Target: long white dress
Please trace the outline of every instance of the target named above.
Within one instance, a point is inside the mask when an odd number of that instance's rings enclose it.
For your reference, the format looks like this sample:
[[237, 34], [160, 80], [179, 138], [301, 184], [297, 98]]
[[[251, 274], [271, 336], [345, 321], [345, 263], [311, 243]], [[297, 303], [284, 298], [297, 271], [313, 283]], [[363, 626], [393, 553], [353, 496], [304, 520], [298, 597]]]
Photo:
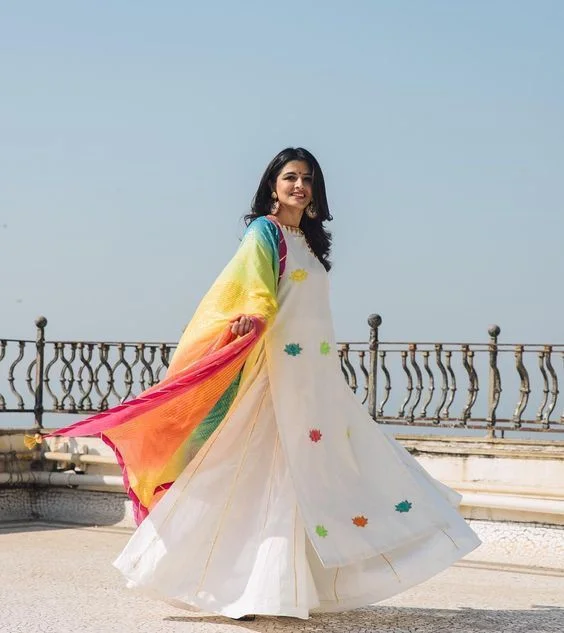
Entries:
[[135, 533], [114, 564], [127, 578], [130, 585], [182, 607], [216, 613], [235, 618], [247, 614], [281, 615], [307, 618], [311, 612], [346, 610], [383, 600], [431, 577], [477, 547], [480, 541], [456, 510], [461, 496], [431, 478], [398, 442], [386, 435], [367, 413], [345, 383], [338, 363], [329, 300], [328, 276], [300, 233], [283, 228], [288, 250], [286, 267], [278, 289], [279, 311], [272, 327], [268, 330], [252, 378], [245, 382], [224, 420]]

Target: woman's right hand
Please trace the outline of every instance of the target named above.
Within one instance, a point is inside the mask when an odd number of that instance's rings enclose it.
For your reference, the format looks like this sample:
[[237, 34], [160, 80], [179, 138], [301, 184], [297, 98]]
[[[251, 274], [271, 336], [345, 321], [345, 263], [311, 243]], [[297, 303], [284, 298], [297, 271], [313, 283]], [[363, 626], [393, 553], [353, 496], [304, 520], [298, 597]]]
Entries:
[[232, 322], [231, 328], [231, 332], [236, 336], [242, 336], [250, 332], [253, 327], [253, 322], [251, 318], [246, 316], [242, 316]]

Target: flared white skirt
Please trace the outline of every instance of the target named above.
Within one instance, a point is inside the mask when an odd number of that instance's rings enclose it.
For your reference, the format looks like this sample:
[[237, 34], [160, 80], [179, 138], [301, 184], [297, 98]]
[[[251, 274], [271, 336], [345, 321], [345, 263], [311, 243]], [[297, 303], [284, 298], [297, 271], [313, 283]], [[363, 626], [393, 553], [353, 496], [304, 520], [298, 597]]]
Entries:
[[[291, 474], [279, 437], [266, 366], [263, 362], [255, 378], [212, 436], [132, 537], [114, 564], [128, 580], [129, 585], [181, 607], [215, 613], [234, 618], [249, 614], [279, 615], [306, 618], [314, 611], [342, 611], [370, 604], [387, 598], [425, 580], [451, 565], [478, 545], [479, 540], [456, 510], [457, 495], [431, 478], [395, 440], [380, 432], [380, 449], [396, 453], [410, 473], [442, 509], [442, 525], [422, 536], [356, 563], [337, 567], [324, 567], [304, 527]], [[386, 495], [373, 481], [371, 487], [373, 496]]]

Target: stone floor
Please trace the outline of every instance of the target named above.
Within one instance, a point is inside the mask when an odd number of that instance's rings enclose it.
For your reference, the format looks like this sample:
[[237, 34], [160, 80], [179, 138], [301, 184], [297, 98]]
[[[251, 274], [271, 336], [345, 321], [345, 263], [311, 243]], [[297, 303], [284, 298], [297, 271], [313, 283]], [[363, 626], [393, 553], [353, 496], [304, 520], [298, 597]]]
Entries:
[[224, 633], [302, 631], [306, 633], [485, 633], [533, 633], [564, 632], [564, 572], [534, 570], [517, 566], [503, 569], [484, 562], [461, 563], [427, 582], [383, 603], [343, 614], [316, 616], [307, 621], [285, 618], [258, 618], [253, 622], [238, 622], [216, 617], [195, 617], [167, 605], [149, 600], [125, 589], [121, 577], [110, 563], [128, 538], [128, 534], [108, 529], [81, 529], [59, 526], [6, 524], [0, 527], [0, 633], [65, 633], [69, 631], [84, 633], [180, 633]]

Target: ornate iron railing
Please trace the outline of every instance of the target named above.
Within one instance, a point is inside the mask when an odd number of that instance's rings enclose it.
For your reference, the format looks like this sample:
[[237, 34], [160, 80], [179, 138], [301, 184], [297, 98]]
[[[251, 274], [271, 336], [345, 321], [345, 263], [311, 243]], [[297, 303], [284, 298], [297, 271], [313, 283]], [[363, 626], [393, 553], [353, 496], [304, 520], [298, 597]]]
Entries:
[[[342, 342], [338, 343], [338, 354], [344, 378], [376, 421], [395, 425], [483, 429], [491, 436], [512, 430], [564, 432], [564, 412], [559, 404], [559, 385], [564, 377], [564, 344], [503, 344], [498, 342], [500, 327], [491, 326], [488, 343], [382, 342], [378, 338], [382, 321], [379, 315], [371, 315], [368, 320], [370, 331], [368, 343]], [[36, 427], [43, 427], [43, 413], [89, 414], [109, 408], [133, 397], [163, 378], [176, 345], [171, 343], [46, 341], [45, 337], [46, 319], [41, 316], [36, 322], [36, 341], [0, 339], [0, 413], [33, 413]]]

